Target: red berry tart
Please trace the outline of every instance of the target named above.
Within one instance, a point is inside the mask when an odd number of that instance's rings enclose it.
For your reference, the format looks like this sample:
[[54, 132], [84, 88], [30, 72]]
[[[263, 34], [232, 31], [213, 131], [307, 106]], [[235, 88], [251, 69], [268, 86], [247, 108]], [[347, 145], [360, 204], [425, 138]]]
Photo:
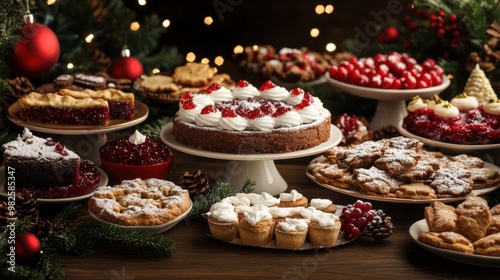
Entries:
[[[178, 142], [197, 149], [226, 153], [240, 154], [284, 153], [307, 149], [318, 145], [328, 140], [330, 135], [331, 116], [329, 111], [324, 108], [320, 100], [301, 89], [294, 89], [289, 91], [268, 80], [257, 89], [246, 81], [239, 81], [233, 90], [228, 90], [220, 87], [216, 90], [224, 92], [224, 101], [218, 96], [212, 99], [213, 92], [198, 94], [187, 93], [181, 98], [179, 111], [173, 118], [173, 134]], [[231, 99], [227, 100], [229, 92]]]

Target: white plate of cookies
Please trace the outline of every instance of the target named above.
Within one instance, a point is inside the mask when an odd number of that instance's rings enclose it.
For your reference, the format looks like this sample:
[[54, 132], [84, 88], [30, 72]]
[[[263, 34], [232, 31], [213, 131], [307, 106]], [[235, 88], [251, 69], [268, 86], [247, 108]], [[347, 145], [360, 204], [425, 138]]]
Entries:
[[494, 191], [500, 187], [500, 168], [477, 157], [465, 154], [450, 156], [445, 155], [439, 152], [434, 152], [423, 149], [423, 143], [416, 139], [401, 136], [377, 141], [366, 141], [356, 146], [348, 147], [336, 146], [311, 161], [306, 169], [306, 175], [320, 186], [344, 194], [359, 198], [386, 202], [407, 203], [428, 203], [432, 201], [451, 202], [464, 200], [468, 196], [478, 196], [487, 194]]
[[489, 209], [486, 201], [479, 197], [470, 197], [463, 202], [455, 207], [438, 202], [434, 202], [425, 208], [424, 214], [425, 218], [414, 223], [409, 229], [409, 233], [413, 240], [420, 246], [440, 256], [456, 261], [469, 264], [488, 267], [500, 267], [500, 204]]

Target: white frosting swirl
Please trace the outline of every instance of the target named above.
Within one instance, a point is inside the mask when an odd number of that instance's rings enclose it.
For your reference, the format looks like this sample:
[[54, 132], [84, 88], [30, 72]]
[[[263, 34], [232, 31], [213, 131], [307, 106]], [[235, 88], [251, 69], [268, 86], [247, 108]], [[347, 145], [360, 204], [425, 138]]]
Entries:
[[279, 225], [283, 231], [287, 232], [298, 231], [305, 231], [309, 228], [308, 227], [309, 220], [305, 219], [287, 218], [286, 217], [284, 222], [280, 222]]
[[295, 111], [288, 111], [282, 115], [278, 116], [274, 119], [275, 123], [275, 127], [293, 127], [298, 126], [302, 123], [302, 119], [300, 115]]
[[217, 210], [226, 209], [232, 211], [234, 211], [234, 205], [231, 205], [233, 204], [226, 202], [221, 202], [223, 201], [212, 204], [210, 208], [210, 212], [216, 211]]
[[270, 213], [268, 208], [266, 207], [262, 207], [262, 205], [257, 205], [252, 207], [248, 211], [244, 213], [247, 222], [253, 226], [259, 222], [266, 220], [272, 219], [272, 215]]
[[321, 210], [325, 209], [331, 205], [332, 205], [332, 201], [328, 199], [325, 199], [315, 198], [310, 200], [310, 206], [315, 208], [316, 209]]
[[242, 197], [230, 196], [221, 200], [221, 202], [230, 203], [233, 205], [237, 206], [242, 205], [248, 205], [248, 207], [251, 203], [251, 201], [246, 197]]
[[248, 120], [242, 117], [237, 115], [236, 117], [228, 118], [223, 117], [219, 120], [218, 127], [225, 130], [240, 131], [242, 131], [246, 129], [248, 124]]
[[263, 205], [269, 207], [278, 205], [280, 201], [279, 199], [274, 197], [268, 193], [264, 192], [260, 193], [262, 194], [250, 193], [238, 193], [234, 196], [239, 197], [246, 197], [250, 200], [252, 205]]
[[273, 87], [260, 92], [262, 98], [270, 100], [278, 101], [282, 101], [289, 97], [290, 93], [283, 87], [277, 85]]
[[219, 89], [212, 91], [208, 94], [212, 100], [216, 103], [220, 103], [226, 101], [231, 101], [233, 98], [232, 92], [228, 89], [222, 86]]
[[290, 217], [294, 215], [299, 214], [302, 209], [305, 209], [302, 207], [270, 207], [269, 210], [273, 218], [279, 218]]
[[233, 97], [236, 99], [246, 99], [256, 97], [260, 95], [260, 94], [257, 88], [254, 86], [250, 84], [244, 87], [234, 87], [232, 91]]
[[207, 127], [214, 127], [218, 125], [221, 118], [221, 112], [219, 111], [215, 111], [217, 112], [213, 112], [206, 114], [197, 114], [194, 119], [194, 121], [198, 126]]
[[265, 131], [270, 130], [274, 128], [275, 120], [270, 116], [265, 116], [257, 118], [248, 120], [248, 128], [251, 130], [261, 131]]
[[455, 106], [460, 110], [469, 110], [476, 109], [479, 105], [479, 103], [476, 97], [472, 96], [463, 95], [459, 95], [452, 98], [451, 102], [449, 103]]
[[311, 217], [310, 221], [316, 221], [319, 225], [319, 226], [323, 228], [326, 227], [331, 227], [336, 225], [336, 222], [339, 218], [333, 214], [331, 213], [326, 213], [319, 211]]
[[313, 97], [313, 101], [312, 104], [316, 110], [320, 113], [324, 110], [323, 102], [317, 97]]
[[324, 213], [319, 210], [315, 208], [310, 206], [311, 207], [303, 208], [300, 210], [300, 214], [303, 218], [308, 219], [310, 220], [314, 215], [318, 215], [318, 213]]
[[[290, 93], [288, 97], [285, 100], [286, 103], [288, 104], [295, 105], [299, 104], [302, 100], [304, 96], [304, 91], [300, 89], [293, 89]], [[291, 93], [295, 91], [296, 92], [300, 92], [300, 94], [296, 95], [295, 95]]]
[[301, 109], [297, 109], [297, 111], [301, 118], [302, 123], [310, 123], [318, 119], [320, 115], [320, 114], [312, 104], [310, 104]]
[[233, 210], [228, 208], [218, 208], [220, 209], [215, 209], [209, 213], [216, 220], [220, 222], [235, 222], [239, 220], [238, 217], [237, 213]]
[[497, 99], [497, 100], [490, 101], [484, 104], [483, 107], [484, 111], [487, 113], [494, 115], [500, 115], [500, 100]]
[[131, 135], [128, 140], [129, 140], [129, 142], [135, 145], [138, 145], [144, 143], [146, 140], [146, 136], [142, 134], [137, 130], [135, 130], [134, 134]]
[[280, 201], [294, 202], [303, 198], [303, 195], [295, 190], [294, 188], [290, 193], [280, 193]]
[[440, 106], [436, 106], [434, 110], [434, 112], [435, 114], [444, 118], [453, 118], [459, 115], [459, 109], [455, 106], [451, 105], [449, 102], [445, 102]]
[[190, 123], [194, 123], [195, 116], [201, 112], [202, 107], [197, 105], [196, 106], [196, 107], [192, 109], [186, 110], [181, 107], [179, 110], [179, 116], [182, 121]]
[[407, 109], [409, 112], [413, 112], [423, 108], [428, 108], [427, 103], [424, 102], [422, 98], [418, 97], [416, 98], [415, 98], [408, 104]]
[[193, 102], [198, 105], [202, 108], [208, 105], [214, 105], [214, 101], [209, 95], [203, 94], [195, 94], [193, 97]]
[[433, 96], [432, 98], [427, 101], [427, 107], [434, 110], [435, 108], [436, 107], [442, 105], [444, 101], [439, 97], [437, 96]]

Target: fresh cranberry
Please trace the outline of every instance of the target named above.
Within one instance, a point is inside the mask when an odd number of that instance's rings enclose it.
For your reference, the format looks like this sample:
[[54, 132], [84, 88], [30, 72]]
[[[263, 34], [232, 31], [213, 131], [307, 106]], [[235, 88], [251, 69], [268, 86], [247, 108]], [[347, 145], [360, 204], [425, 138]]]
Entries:
[[186, 101], [182, 103], [182, 108], [185, 110], [190, 110], [196, 108], [197, 105], [191, 100], [187, 101]]
[[193, 99], [193, 95], [194, 97], [193, 93], [189, 92], [186, 92], [182, 94], [181, 100], [181, 104], [186, 101], [192, 101]]
[[265, 82], [259, 87], [260, 92], [261, 91], [263, 91], [271, 89], [277, 86], [273, 82], [269, 80]]
[[310, 105], [309, 101], [305, 98], [300, 102], [300, 103], [294, 106], [295, 109], [298, 110], [304, 109], [306, 107]]
[[292, 110], [290, 109], [292, 108], [284, 107], [279, 107], [272, 116], [273, 117], [275, 118], [285, 114], [286, 113]]
[[225, 108], [227, 109], [222, 110], [221, 115], [224, 118], [233, 118], [237, 117], [237, 115], [235, 111], [229, 108]]
[[395, 79], [387, 76], [386, 76], [382, 78], [382, 82], [380, 87], [386, 89], [388, 89], [392, 87], [394, 80]]
[[270, 102], [265, 102], [260, 106], [260, 110], [266, 115], [272, 115], [276, 111], [276, 107]]
[[251, 84], [248, 81], [244, 80], [239, 80], [235, 85], [235, 86], [240, 88], [249, 86]]
[[258, 118], [264, 117], [265, 116], [263, 112], [259, 109], [257, 108], [250, 111], [246, 114], [246, 118], [252, 120]]
[[309, 103], [314, 103], [314, 101], [313, 97], [309, 92], [305, 92], [303, 99], [307, 101]]
[[67, 156], [68, 154], [67, 150], [65, 150], [65, 146], [61, 144], [58, 142], [55, 146], [55, 151], [61, 155], [63, 156]]
[[209, 85], [205, 91], [206, 95], [207, 94], [213, 93], [212, 92], [220, 89], [221, 87], [221, 85], [217, 83], [211, 83], [213, 84]]
[[305, 93], [305, 91], [303, 89], [299, 88], [295, 88], [291, 90], [290, 93], [293, 96], [300, 96], [300, 95]]
[[217, 112], [217, 110], [215, 106], [213, 105], [209, 105], [205, 106], [201, 111], [201, 114], [205, 115], [208, 114]]

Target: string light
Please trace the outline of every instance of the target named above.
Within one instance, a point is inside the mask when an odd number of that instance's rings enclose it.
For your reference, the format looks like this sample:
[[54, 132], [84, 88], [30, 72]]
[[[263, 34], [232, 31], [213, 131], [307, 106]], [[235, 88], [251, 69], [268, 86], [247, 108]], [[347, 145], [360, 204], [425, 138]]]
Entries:
[[94, 38], [94, 35], [93, 34], [89, 34], [86, 38], [85, 36], [85, 40], [87, 43], [91, 43]]
[[171, 23], [169, 19], [165, 19], [162, 23], [162, 25], [164, 28], [168, 28], [169, 27]]
[[326, 45], [326, 49], [328, 52], [332, 52], [336, 50], [336, 45], [333, 43], [329, 43]]
[[314, 28], [312, 29], [311, 29], [310, 33], [311, 37], [315, 38], [316, 37], [319, 35], [319, 29], [315, 28]]
[[217, 66], [221, 66], [224, 62], [224, 60], [222, 56], [217, 56], [216, 58], [215, 56], [214, 62]]
[[213, 22], [213, 18], [209, 16], [208, 16], [204, 18], [204, 23], [207, 25], [211, 25]]
[[152, 70], [152, 74], [156, 74], [160, 73], [160, 70], [157, 68], [153, 68]]
[[210, 60], [207, 58], [202, 58], [200, 62], [205, 64], [209, 64]]
[[130, 26], [130, 28], [132, 31], [136, 31], [139, 30], [140, 26], [141, 25], [137, 22], [132, 22]]
[[257, 45], [253, 45], [252, 47], [253, 51], [258, 51], [259, 50], [259, 46]]
[[146, 0], [138, 0], [138, 4], [141, 6], [147, 5], [146, 4]]
[[325, 12], [325, 8], [324, 6], [320, 4], [321, 5], [317, 5], [315, 8], [315, 12], [318, 14], [321, 14]]
[[195, 61], [196, 57], [196, 55], [192, 52], [188, 52], [190, 53], [187, 53], [186, 57], [186, 61], [191, 62]]
[[334, 11], [334, 6], [332, 5], [327, 5], [325, 8], [325, 13], [330, 14]]
[[47, 0], [46, 4], [50, 6], [51, 5], [55, 4], [56, 0]]
[[239, 45], [238, 45], [236, 46], [235, 46], [233, 50], [234, 54], [238, 54], [243, 53], [244, 49], [243, 46]]
[[70, 62], [67, 64], [67, 69], [73, 69], [74, 68], [74, 64]]

